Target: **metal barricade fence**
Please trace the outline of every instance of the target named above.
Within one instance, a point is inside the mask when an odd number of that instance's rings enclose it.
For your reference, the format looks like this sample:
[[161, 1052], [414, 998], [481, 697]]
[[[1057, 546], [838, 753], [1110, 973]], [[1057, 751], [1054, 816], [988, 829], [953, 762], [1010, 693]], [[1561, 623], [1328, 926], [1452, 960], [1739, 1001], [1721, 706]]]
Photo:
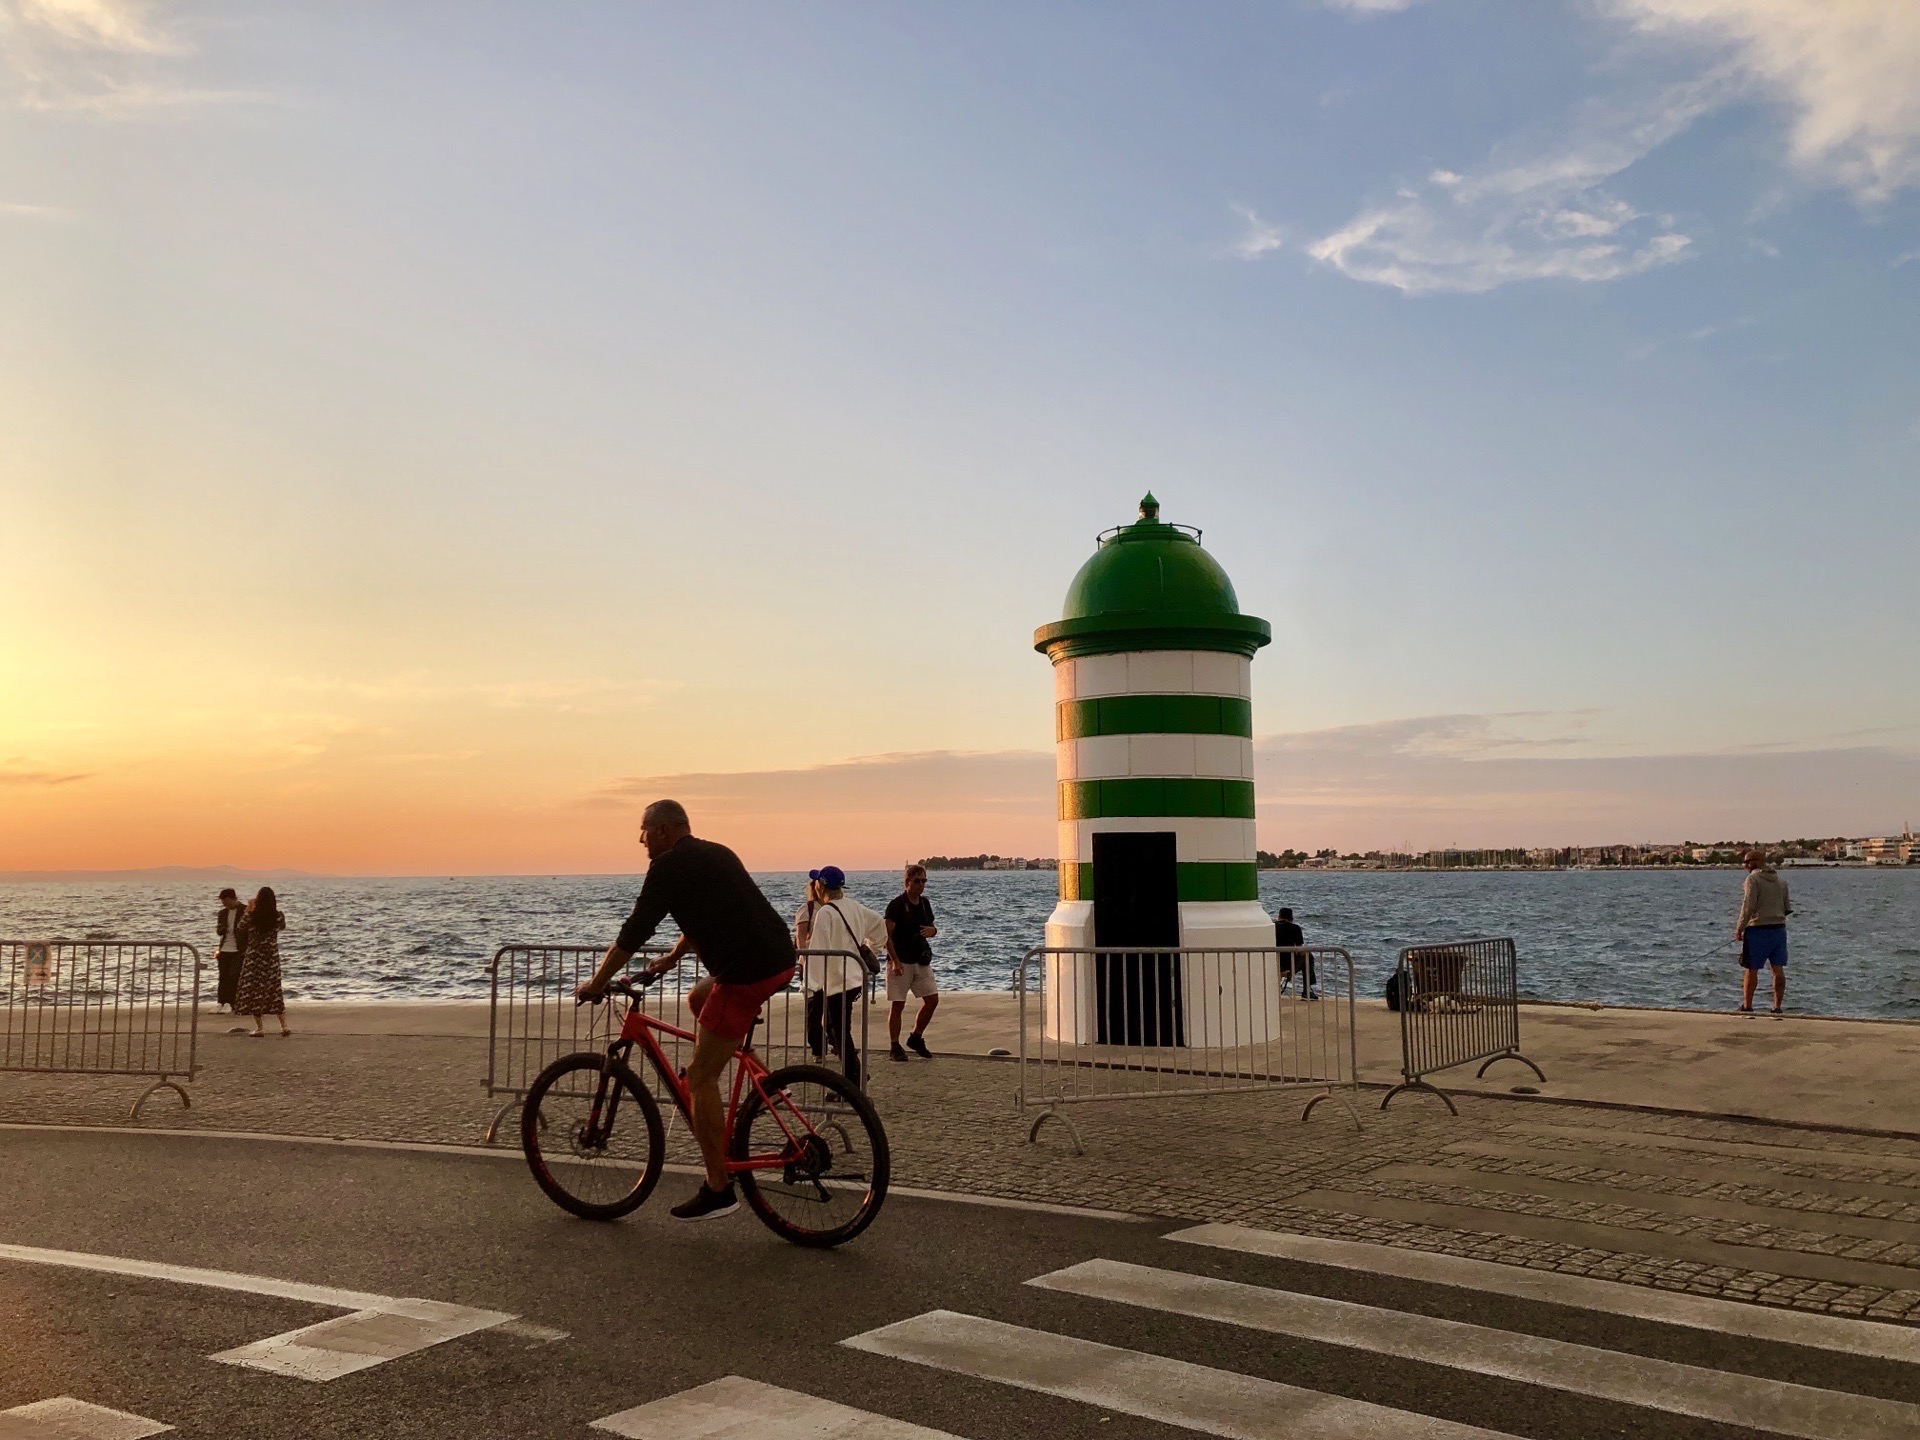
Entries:
[[180, 1081], [192, 1082], [197, 1072], [197, 1002], [201, 961], [197, 948], [185, 943], [110, 939], [79, 941], [0, 940], [0, 1071], [111, 1076], [152, 1077], [152, 1082], [133, 1103], [128, 1119], [136, 1119], [146, 1099], [161, 1089], [172, 1089], [189, 1108], [191, 1101]]
[[[507, 1097], [487, 1126], [484, 1143], [495, 1143], [500, 1123], [517, 1107], [535, 1078], [553, 1060], [581, 1050], [603, 1050], [614, 1036], [614, 1007], [576, 1005], [576, 988], [593, 975], [605, 953], [605, 946], [509, 945], [499, 947], [490, 966], [488, 1069], [483, 1084], [489, 1098]], [[849, 951], [799, 951], [802, 967], [793, 984], [766, 1001], [752, 1042], [768, 1069], [818, 1059], [865, 1087], [872, 984], [859, 984], [860, 960]], [[684, 963], [644, 992], [644, 1011], [683, 1030], [695, 1028], [685, 997], [698, 973], [698, 968]], [[841, 974], [854, 981], [855, 1000], [839, 1016], [820, 989], [807, 990], [806, 979], [841, 985]], [[634, 1066], [636, 1075], [650, 1087], [670, 1122], [675, 1115], [673, 1100], [643, 1060]], [[691, 1044], [668, 1036], [658, 1037], [676, 1071], [691, 1059]], [[635, 965], [666, 953], [662, 946], [638, 953]], [[856, 1037], [850, 1057], [840, 1035], [843, 1029]]]
[[1403, 1091], [1420, 1090], [1439, 1096], [1453, 1114], [1459, 1113], [1451, 1098], [1423, 1077], [1480, 1060], [1478, 1079], [1497, 1061], [1512, 1059], [1526, 1065], [1544, 1082], [1544, 1074], [1536, 1064], [1519, 1052], [1517, 954], [1511, 937], [1409, 947], [1401, 951], [1392, 984], [1397, 990], [1403, 1061], [1403, 1081], [1382, 1097], [1381, 1110]]
[[1014, 975], [1020, 1018], [1018, 1109], [1040, 1109], [1028, 1132], [1032, 1141], [1049, 1118], [1063, 1122], [1081, 1152], [1081, 1136], [1062, 1108], [1077, 1103], [1258, 1091], [1284, 1086], [1317, 1087], [1301, 1113], [1304, 1121], [1322, 1100], [1338, 1099], [1359, 1127], [1352, 957], [1340, 947], [1139, 950], [1041, 947], [1027, 951]]

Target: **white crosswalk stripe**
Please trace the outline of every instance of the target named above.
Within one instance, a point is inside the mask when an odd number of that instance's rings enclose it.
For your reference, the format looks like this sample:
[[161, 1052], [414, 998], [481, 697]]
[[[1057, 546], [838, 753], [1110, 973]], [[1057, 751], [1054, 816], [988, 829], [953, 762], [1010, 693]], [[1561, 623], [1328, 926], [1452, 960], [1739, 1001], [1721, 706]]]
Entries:
[[390, 1299], [381, 1308], [358, 1311], [212, 1355], [209, 1359], [313, 1382], [327, 1382], [499, 1324], [510, 1318], [506, 1314], [423, 1300]]
[[1418, 1361], [1809, 1440], [1909, 1440], [1920, 1433], [1920, 1406], [1724, 1372], [1472, 1324], [1214, 1278], [1106, 1260], [1093, 1260], [1033, 1279], [1034, 1286]]
[[592, 1428], [636, 1440], [957, 1440], [951, 1434], [741, 1377], [731, 1376], [593, 1421]]
[[844, 1340], [849, 1347], [1085, 1403], [1232, 1440], [1436, 1440], [1512, 1440], [1498, 1432], [1182, 1361], [949, 1311], [933, 1311]]
[[1179, 1231], [1165, 1237], [1174, 1241], [1504, 1295], [1713, 1332], [1913, 1364], [1920, 1363], [1920, 1328], [1775, 1308], [1403, 1248], [1257, 1230], [1239, 1226], [1210, 1224]]
[[136, 1415], [86, 1402], [70, 1396], [62, 1396], [0, 1411], [0, 1440], [141, 1440], [173, 1430], [171, 1426]]

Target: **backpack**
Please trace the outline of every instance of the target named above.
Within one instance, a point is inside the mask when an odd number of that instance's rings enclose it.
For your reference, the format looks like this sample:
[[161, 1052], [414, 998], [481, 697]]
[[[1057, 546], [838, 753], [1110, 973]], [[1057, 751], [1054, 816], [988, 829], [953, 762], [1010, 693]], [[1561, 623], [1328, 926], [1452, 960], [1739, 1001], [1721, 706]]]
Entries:
[[1397, 968], [1386, 980], [1384, 993], [1387, 1007], [1390, 1011], [1398, 1012], [1403, 1009], [1402, 976]]

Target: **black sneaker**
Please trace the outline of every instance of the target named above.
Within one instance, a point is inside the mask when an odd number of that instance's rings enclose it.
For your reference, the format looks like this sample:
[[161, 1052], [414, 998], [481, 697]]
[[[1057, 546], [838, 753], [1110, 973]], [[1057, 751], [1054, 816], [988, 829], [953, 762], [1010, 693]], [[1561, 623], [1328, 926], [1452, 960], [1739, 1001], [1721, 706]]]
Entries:
[[927, 1059], [933, 1058], [922, 1035], [915, 1031], [907, 1039], [906, 1046], [914, 1054]]
[[890, 1047], [890, 1059], [899, 1062], [906, 1062], [909, 1058], [907, 1053], [898, 1042], [893, 1042]]
[[684, 1220], [703, 1220], [722, 1217], [737, 1210], [739, 1204], [735, 1187], [730, 1184], [722, 1191], [716, 1193], [703, 1182], [696, 1194], [687, 1201], [673, 1207], [670, 1212], [673, 1217]]

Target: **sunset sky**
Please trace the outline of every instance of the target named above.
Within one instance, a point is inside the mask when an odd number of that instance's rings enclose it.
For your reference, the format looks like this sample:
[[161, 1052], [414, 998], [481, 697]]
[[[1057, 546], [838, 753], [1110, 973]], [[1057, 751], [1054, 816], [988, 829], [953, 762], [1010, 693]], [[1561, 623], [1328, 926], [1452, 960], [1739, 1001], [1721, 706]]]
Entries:
[[1102, 530], [1152, 488], [1169, 519], [1195, 524], [1275, 640], [1253, 663], [1262, 845], [1354, 848], [1879, 833], [1920, 815], [1920, 5], [1874, 0], [1271, 0], [1240, 4], [252, 4], [0, 0], [0, 870], [225, 864], [360, 873], [631, 871], [640, 805], [667, 792], [756, 866], [887, 865], [925, 853], [1053, 853], [1051, 678], [1030, 644]]

